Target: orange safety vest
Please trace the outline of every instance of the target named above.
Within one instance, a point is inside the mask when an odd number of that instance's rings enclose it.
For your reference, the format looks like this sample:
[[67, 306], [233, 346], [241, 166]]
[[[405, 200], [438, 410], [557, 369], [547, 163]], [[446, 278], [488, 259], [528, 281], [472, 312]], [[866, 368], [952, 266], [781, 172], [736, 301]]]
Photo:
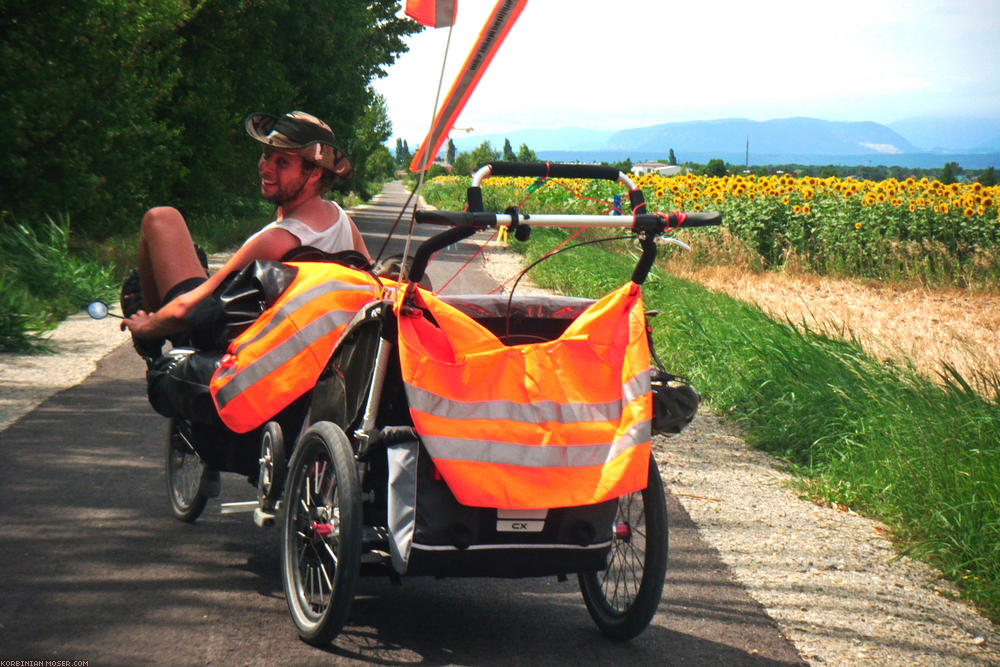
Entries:
[[382, 287], [372, 275], [334, 263], [305, 262], [288, 264], [298, 270], [294, 280], [271, 307], [264, 311], [254, 323], [231, 342], [210, 382], [210, 392], [222, 421], [235, 432], [244, 433], [260, 426], [314, 386], [348, 324], [360, 309], [380, 296]]
[[[399, 318], [399, 353], [406, 394], [413, 423], [436, 467], [458, 501], [464, 505], [510, 509], [539, 509], [593, 504], [646, 488], [650, 450], [652, 407], [649, 352], [640, 286], [628, 282], [581, 313], [557, 340], [508, 347], [471, 318], [423, 290], [396, 293]], [[406, 308], [408, 298], [429, 310], [437, 327], [416, 308]]]

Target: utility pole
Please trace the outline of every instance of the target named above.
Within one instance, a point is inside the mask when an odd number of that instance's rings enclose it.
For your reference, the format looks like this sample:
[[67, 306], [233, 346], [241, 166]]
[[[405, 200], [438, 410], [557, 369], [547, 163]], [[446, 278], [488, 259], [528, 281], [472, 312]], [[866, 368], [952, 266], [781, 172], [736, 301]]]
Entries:
[[748, 166], [749, 158], [748, 160], [749, 150], [749, 138], [747, 135], [746, 142], [745, 164], [745, 169], [748, 170]]

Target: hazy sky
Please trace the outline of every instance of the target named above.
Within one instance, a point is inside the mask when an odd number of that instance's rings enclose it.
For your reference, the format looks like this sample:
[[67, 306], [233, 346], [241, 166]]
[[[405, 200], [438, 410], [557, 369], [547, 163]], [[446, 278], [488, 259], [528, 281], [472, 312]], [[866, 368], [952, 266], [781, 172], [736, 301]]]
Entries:
[[[803, 115], [837, 121], [869, 120], [886, 123], [924, 114], [1000, 117], [1000, 0], [841, 0], [821, 3], [810, 0], [711, 0], [696, 3], [665, 0], [572, 1], [530, 0], [455, 125], [474, 128], [472, 135], [516, 129], [572, 126], [610, 130], [680, 121], [739, 117], [762, 120]], [[409, 39], [409, 48], [374, 86], [386, 99], [395, 133], [413, 145], [423, 141], [431, 116], [449, 29], [429, 29]], [[496, 0], [458, 0], [458, 18], [451, 35], [441, 96], [446, 94]]]

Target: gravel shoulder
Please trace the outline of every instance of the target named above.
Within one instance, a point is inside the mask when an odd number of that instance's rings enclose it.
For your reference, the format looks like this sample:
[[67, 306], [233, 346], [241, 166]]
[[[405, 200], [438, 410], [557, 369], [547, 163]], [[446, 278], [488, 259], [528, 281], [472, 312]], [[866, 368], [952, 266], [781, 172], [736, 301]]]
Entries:
[[[1000, 633], [968, 603], [955, 599], [954, 588], [926, 564], [898, 555], [879, 522], [800, 498], [779, 460], [747, 447], [737, 430], [704, 408], [680, 436], [654, 438], [655, 455], [665, 483], [737, 579], [766, 610], [810, 665], [1000, 665]], [[485, 256], [485, 269], [501, 282], [514, 274], [519, 266], [518, 255], [497, 247]]]
[[[47, 354], [22, 354], [0, 353], [0, 437], [6, 428], [46, 399], [59, 392], [80, 383], [96, 369], [98, 361], [119, 345], [129, 343], [129, 336], [119, 330], [119, 319], [111, 317], [98, 321], [89, 317], [86, 312], [82, 311], [65, 320], [47, 336], [52, 352]], [[116, 307], [111, 311], [121, 314]]]
[[[655, 439], [654, 446], [664, 480], [740, 583], [761, 603], [809, 664], [946, 665], [1000, 665], [1000, 638], [995, 627], [968, 604], [954, 599], [952, 588], [929, 566], [897, 555], [878, 522], [801, 499], [778, 461], [748, 448], [735, 430], [704, 410], [681, 436]], [[97, 322], [82, 312], [65, 320], [50, 336], [54, 354], [38, 355], [0, 354], [0, 432], [47, 398], [84, 380], [108, 352], [130, 341], [113, 317]], [[485, 257], [484, 268], [501, 281], [511, 276], [518, 266], [518, 256], [492, 244]]]

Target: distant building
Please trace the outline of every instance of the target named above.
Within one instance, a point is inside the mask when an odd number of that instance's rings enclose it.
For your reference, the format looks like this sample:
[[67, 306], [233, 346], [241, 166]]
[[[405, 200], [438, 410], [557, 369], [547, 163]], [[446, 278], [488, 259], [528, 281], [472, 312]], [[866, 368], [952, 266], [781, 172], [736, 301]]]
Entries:
[[670, 165], [657, 161], [652, 162], [641, 162], [632, 165], [631, 172], [637, 175], [641, 175], [650, 173], [654, 173], [663, 176], [672, 176], [682, 173], [682, 167], [679, 165]]

